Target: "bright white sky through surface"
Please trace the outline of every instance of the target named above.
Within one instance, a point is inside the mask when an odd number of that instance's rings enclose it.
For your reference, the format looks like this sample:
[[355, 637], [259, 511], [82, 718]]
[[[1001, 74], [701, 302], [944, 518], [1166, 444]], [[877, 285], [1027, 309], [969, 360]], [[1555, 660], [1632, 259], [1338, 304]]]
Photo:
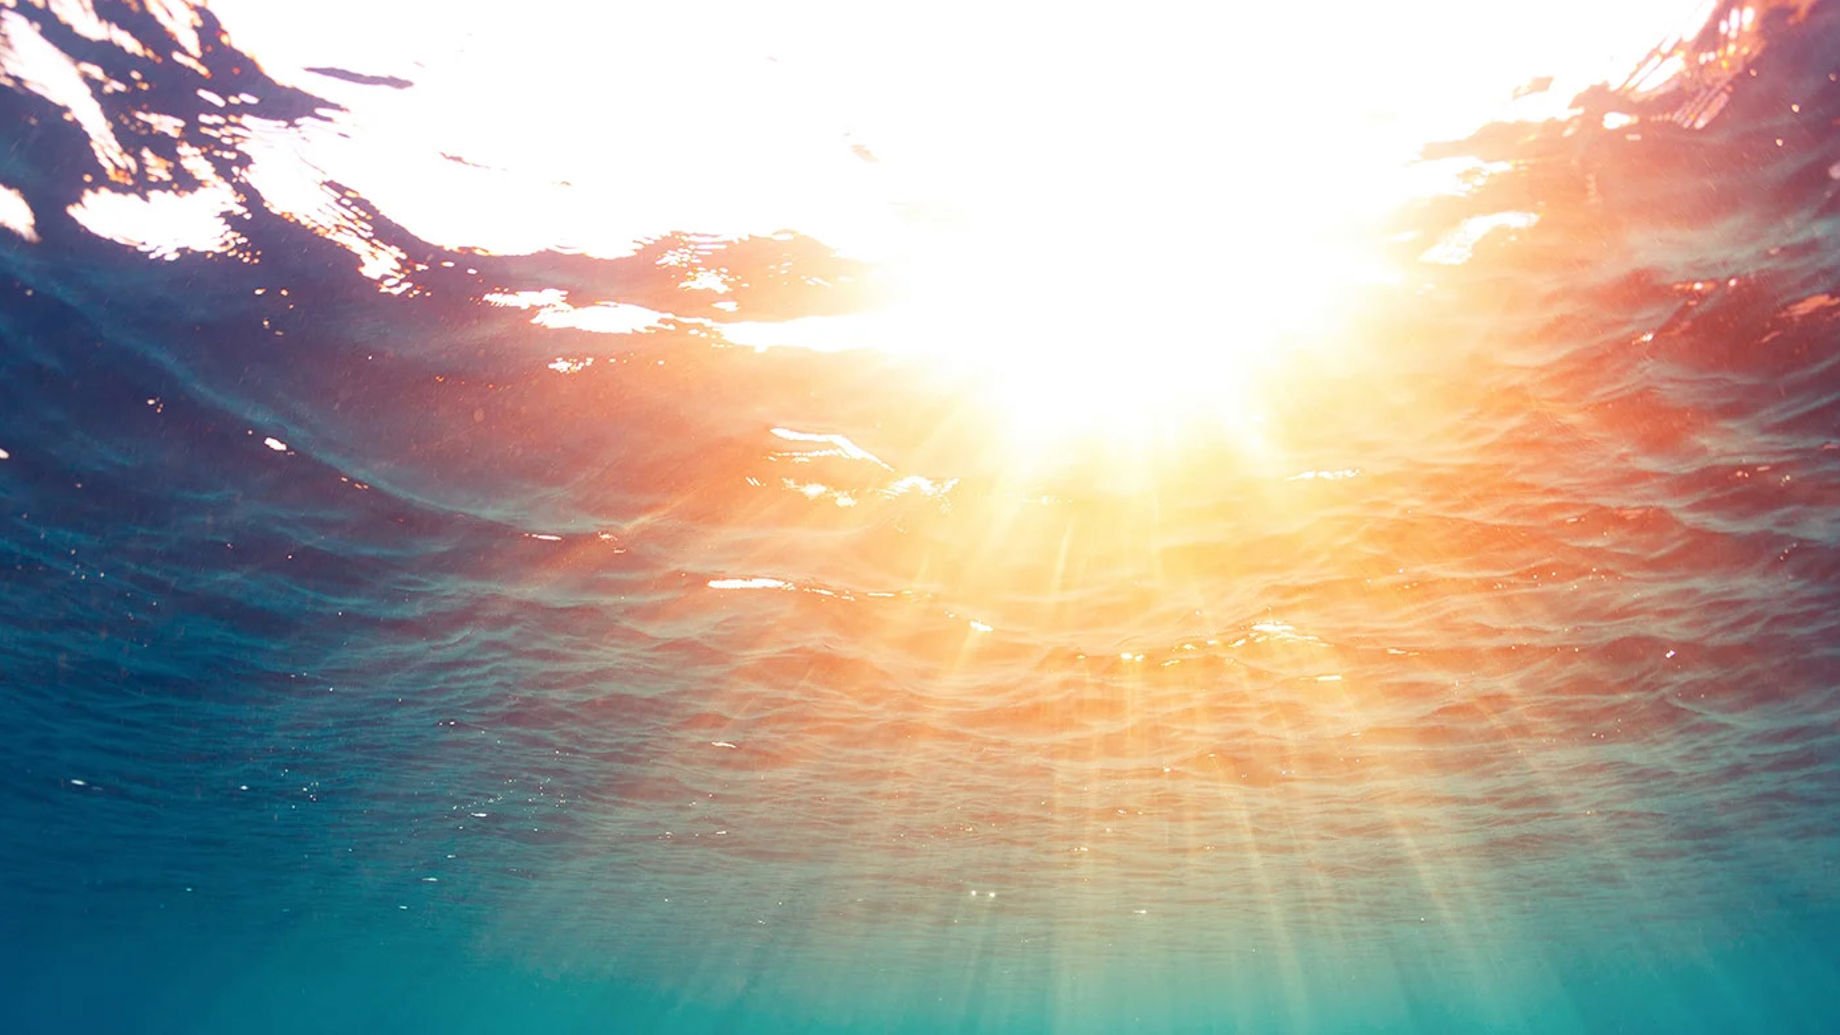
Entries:
[[[731, 236], [793, 230], [900, 271], [910, 304], [878, 329], [836, 320], [729, 326], [736, 343], [940, 349], [976, 325], [982, 342], [1054, 338], [1063, 351], [1081, 334], [1095, 351], [1122, 329], [1164, 342], [1193, 339], [1194, 313], [1168, 312], [1171, 282], [1210, 286], [1209, 312], [1230, 312], [1235, 347], [1205, 346], [1211, 355], [1250, 355], [1330, 307], [1324, 285], [1376, 276], [1356, 244], [1362, 228], [1416, 189], [1402, 171], [1426, 140], [1456, 137], [1505, 112], [1516, 87], [1552, 75], [1555, 87], [1513, 109], [1522, 117], [1556, 116], [1580, 87], [1623, 78], [1655, 45], [1697, 28], [1707, 9], [1702, 0], [1439, 0], [1221, 5], [1181, 3], [1013, 4], [952, 0], [909, 6], [855, 2], [594, 4], [571, 0], [381, 3], [376, 0], [212, 0], [233, 41], [275, 77], [348, 106], [343, 132], [319, 132], [305, 146], [310, 163], [371, 199], [387, 215], [434, 243], [513, 253], [560, 247], [613, 257], [672, 230]], [[319, 65], [413, 81], [407, 90], [356, 85], [304, 71]]]
[[[986, 3], [955, 0], [906, 7], [858, 2], [594, 4], [573, 0], [382, 2], [375, 0], [212, 0], [232, 39], [277, 77], [350, 107], [356, 139], [323, 142], [327, 169], [433, 240], [517, 251], [558, 244], [622, 253], [630, 241], [677, 229], [730, 235], [793, 228], [849, 250], [879, 251], [891, 226], [914, 219], [891, 212], [891, 202], [978, 220], [1014, 207], [1051, 210], [1057, 219], [1143, 222], [1142, 205], [1182, 212], [1215, 195], [1216, 217], [1270, 211], [1269, 191], [1315, 183], [1326, 193], [1301, 206], [1337, 210], [1337, 194], [1360, 195], [1373, 158], [1407, 155], [1426, 138], [1459, 133], [1500, 110], [1514, 89], [1538, 75], [1557, 76], [1556, 103], [1581, 84], [1622, 75], [1655, 44], [1694, 25], [1699, 0], [1436, 0], [1255, 5]], [[303, 71], [326, 66], [414, 81], [409, 91], [353, 85]], [[520, 193], [493, 192], [483, 176], [437, 158], [442, 151], [506, 173]], [[1107, 188], [1138, 197], [1115, 206], [1087, 195]], [[863, 163], [849, 145], [866, 146], [881, 162]]]

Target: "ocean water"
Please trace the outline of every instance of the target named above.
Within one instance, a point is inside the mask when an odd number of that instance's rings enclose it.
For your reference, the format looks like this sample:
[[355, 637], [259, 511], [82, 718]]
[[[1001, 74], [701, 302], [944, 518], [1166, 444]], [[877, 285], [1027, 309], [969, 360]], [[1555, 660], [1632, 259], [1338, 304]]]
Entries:
[[[289, 158], [288, 135], [339, 126], [337, 105], [270, 78], [203, 7], [6, 1], [0, 23], [0, 830], [0, 1029], [9, 1032], [1826, 1032], [1840, 1030], [1840, 14], [1833, 4], [1717, 5], [1703, 27], [1546, 121], [1501, 121], [1424, 153], [1466, 171], [1466, 186], [1400, 203], [1376, 231], [1398, 274], [1287, 303], [1338, 308], [1336, 332], [1287, 340], [1282, 363], [1247, 355], [1212, 411], [1174, 402], [1221, 364], [1149, 368], [1127, 330], [1045, 360], [1118, 386], [1053, 433], [1017, 434], [1013, 383], [903, 350], [739, 347], [739, 329], [870, 307], [886, 273], [795, 229], [738, 238], [677, 226], [623, 256], [430, 244], [331, 173]], [[1011, 298], [1022, 323], [1114, 288], [1113, 255], [1059, 296]], [[1235, 295], [1191, 283], [1190, 291], [1232, 335]], [[334, 69], [345, 88], [394, 91], [401, 83]]]

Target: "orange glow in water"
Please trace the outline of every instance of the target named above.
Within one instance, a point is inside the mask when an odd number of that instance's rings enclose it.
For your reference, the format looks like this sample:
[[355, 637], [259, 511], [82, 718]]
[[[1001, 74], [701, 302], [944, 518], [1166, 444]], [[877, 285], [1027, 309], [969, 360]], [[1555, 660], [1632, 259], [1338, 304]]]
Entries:
[[[1586, 921], [1666, 902], [1744, 841], [1716, 827], [1729, 774], [1784, 763], [1770, 792], [1814, 781], [1833, 682], [1834, 582], [1833, 272], [1834, 92], [1754, 73], [1763, 18], [1736, 4], [1690, 45], [1645, 51], [1668, 26], [1694, 27], [1692, 0], [1116, 6], [816, 3], [629, 4], [214, 0], [223, 28], [182, 3], [154, 3], [159, 68], [80, 0], [0, 1], [0, 80], [42, 123], [20, 148], [92, 165], [60, 194], [51, 172], [0, 185], [0, 240], [73, 330], [15, 335], [23, 361], [0, 469], [24, 486], [11, 578], [37, 587], [29, 718], [121, 700], [175, 775], [123, 786], [180, 814], [214, 758], [278, 767], [277, 743], [354, 756], [381, 794], [318, 831], [340, 848], [387, 815], [369, 850], [386, 861], [422, 829], [461, 848], [376, 869], [389, 896], [454, 888], [515, 940], [716, 988], [782, 967], [839, 999], [921, 964], [1019, 969], [1071, 1017], [1099, 961], [1205, 960], [1193, 973], [1281, 985], [1298, 1021], [1342, 979], [1303, 947], [1381, 949], [1454, 985], [1486, 987], [1565, 896], [1626, 882], [1643, 894], [1566, 899]], [[251, 734], [182, 698], [181, 669], [262, 704]], [[86, 615], [70, 580], [107, 549], [132, 562]], [[266, 850], [248, 856], [309, 890], [350, 885]], [[330, 104], [227, 81], [251, 65]], [[140, 78], [111, 78], [65, 48], [119, 52]], [[126, 641], [117, 584], [154, 586]], [[103, 392], [115, 356], [158, 388]], [[211, 854], [223, 841], [169, 837], [148, 844]], [[84, 650], [97, 685], [61, 694]], [[1540, 865], [1568, 855], [1592, 864], [1586, 878]], [[272, 591], [247, 633], [229, 619]], [[280, 810], [225, 816], [269, 830]], [[46, 774], [64, 731], [45, 726]]]

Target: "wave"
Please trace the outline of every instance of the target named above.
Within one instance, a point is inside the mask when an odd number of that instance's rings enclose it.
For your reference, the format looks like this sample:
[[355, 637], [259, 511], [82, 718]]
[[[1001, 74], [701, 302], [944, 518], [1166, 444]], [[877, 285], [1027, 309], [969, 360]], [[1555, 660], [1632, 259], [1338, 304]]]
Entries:
[[[1840, 616], [1840, 258], [1831, 245], [1840, 215], [1840, 15], [1831, 4], [1716, 4], [1703, 28], [1658, 47], [1622, 80], [1581, 90], [1553, 118], [1497, 121], [1419, 154], [1445, 186], [1400, 203], [1374, 231], [1388, 277], [1301, 285], [1347, 311], [1333, 332], [1300, 334], [1204, 422], [1170, 400], [1254, 363], [1152, 366], [1128, 326], [1058, 358], [1173, 413], [1152, 435], [1100, 429], [1043, 447], [1008, 438], [990, 377], [894, 349], [750, 348], [741, 329], [860, 314], [897, 289], [888, 268], [807, 233], [668, 226], [617, 254], [431, 243], [316, 163], [356, 129], [350, 109], [270, 77], [206, 6], [55, 2], [0, 11], [0, 118], [16, 132], [0, 160], [0, 628], [0, 679], [16, 708], [4, 770], [37, 837], [0, 852], [9, 886], [76, 910], [73, 876], [112, 895], [125, 930], [189, 887], [245, 920], [273, 904], [319, 902], [332, 928], [415, 910], [435, 937], [570, 970], [618, 957], [622, 975], [722, 1006], [775, 990], [831, 1018], [895, 1017], [921, 984], [990, 990], [993, 1027], [1092, 961], [1158, 960], [1188, 977], [1241, 967], [1252, 1017], [1303, 1028], [1295, 1003], [1330, 997], [1341, 960], [1382, 986], [1439, 987], [1406, 961], [1560, 987], [1510, 963], [1527, 945], [1552, 972], [1611, 957], [1665, 966], [1755, 933], [1791, 939], [1789, 913], [1830, 914]], [[1120, 288], [1103, 270], [1155, 258], [1102, 253], [1082, 278], [958, 330], [973, 347], [1082, 321], [1082, 296]], [[412, 74], [321, 66], [327, 89], [416, 96]], [[869, 975], [876, 964], [928, 976], [852, 1001], [811, 974]], [[450, 184], [516, 186], [512, 174], [454, 154]], [[1238, 295], [1169, 287], [1232, 330]], [[966, 254], [981, 276], [1026, 256]], [[952, 966], [1012, 967], [1013, 984]]]

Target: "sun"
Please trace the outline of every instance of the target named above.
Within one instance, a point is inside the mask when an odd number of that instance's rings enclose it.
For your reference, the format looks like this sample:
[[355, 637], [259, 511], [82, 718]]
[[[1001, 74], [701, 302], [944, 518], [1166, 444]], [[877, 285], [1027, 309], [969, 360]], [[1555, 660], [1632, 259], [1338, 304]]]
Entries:
[[1307, 351], [1315, 360], [1359, 342], [1356, 300], [1394, 276], [1349, 220], [1296, 218], [1309, 203], [1267, 170], [1234, 171], [1188, 159], [1181, 178], [1155, 172], [1151, 156], [1136, 153], [1079, 172], [992, 188], [950, 217], [914, 225], [880, 260], [889, 292], [876, 307], [849, 316], [729, 328], [736, 343], [875, 350], [925, 364], [965, 385], [967, 405], [982, 409], [1012, 449], [1033, 452], [1089, 448], [1096, 442], [1149, 449], [1196, 439], [1223, 441], [1250, 453], [1265, 449], [1265, 399], [1286, 378], [1306, 374], [1297, 358]]

